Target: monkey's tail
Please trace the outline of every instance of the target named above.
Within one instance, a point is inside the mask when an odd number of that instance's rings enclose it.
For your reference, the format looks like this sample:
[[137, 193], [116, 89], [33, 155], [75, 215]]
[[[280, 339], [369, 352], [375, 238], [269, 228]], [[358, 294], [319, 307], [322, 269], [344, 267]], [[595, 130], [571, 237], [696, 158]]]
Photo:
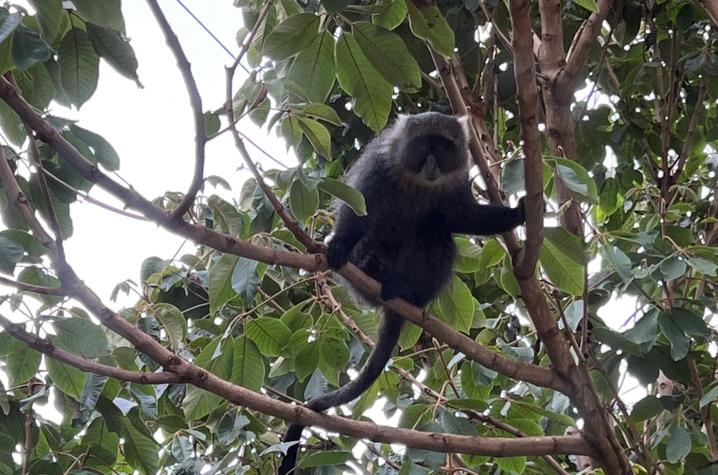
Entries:
[[[374, 347], [366, 362], [355, 379], [334, 391], [307, 402], [306, 407], [318, 412], [347, 403], [358, 397], [371, 386], [381, 374], [393, 351], [398, 342], [403, 321], [401, 316], [387, 309], [383, 309], [384, 315], [379, 329]], [[295, 467], [299, 444], [293, 444], [287, 451], [278, 472], [279, 475], [286, 475], [292, 473]], [[284, 439], [285, 443], [299, 440], [305, 425], [291, 424], [288, 429]]]

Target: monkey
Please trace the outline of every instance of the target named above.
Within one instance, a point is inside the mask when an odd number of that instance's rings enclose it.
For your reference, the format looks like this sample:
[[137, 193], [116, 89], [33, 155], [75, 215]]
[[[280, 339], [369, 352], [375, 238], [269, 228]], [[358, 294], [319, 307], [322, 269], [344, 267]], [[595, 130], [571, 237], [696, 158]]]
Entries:
[[[380, 299], [385, 302], [399, 297], [418, 307], [423, 307], [436, 297], [450, 278], [456, 252], [452, 234], [492, 235], [507, 232], [524, 223], [523, 197], [516, 208], [479, 204], [473, 195], [469, 178], [468, 126], [464, 119], [435, 112], [426, 112], [413, 115], [399, 115], [395, 122], [370, 142], [347, 174], [347, 183], [362, 193], [365, 199], [367, 214], [360, 217], [346, 204], [341, 201], [335, 211], [334, 228], [329, 238], [326, 255], [329, 267], [338, 270], [350, 261], [381, 284]], [[384, 307], [374, 347], [356, 378], [338, 389], [307, 402], [305, 406], [317, 412], [348, 403], [362, 394], [381, 374], [399, 340], [403, 317]], [[279, 475], [286, 475], [294, 470], [299, 444], [289, 447], [279, 470]], [[292, 423], [285, 434], [284, 442], [299, 441], [304, 426]], [[359, 293], [359, 300], [366, 301]]]

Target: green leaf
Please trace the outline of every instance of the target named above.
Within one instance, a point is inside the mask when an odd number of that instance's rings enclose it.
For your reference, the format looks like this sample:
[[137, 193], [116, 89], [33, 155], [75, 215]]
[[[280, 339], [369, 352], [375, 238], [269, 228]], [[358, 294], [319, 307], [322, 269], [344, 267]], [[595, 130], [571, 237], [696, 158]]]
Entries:
[[660, 328], [665, 337], [669, 340], [671, 349], [671, 356], [674, 361], [678, 361], [682, 359], [687, 355], [689, 346], [690, 339], [685, 334], [679, 326], [678, 327], [669, 313], [664, 312], [659, 315], [658, 322]]
[[[60, 283], [58, 279], [45, 273], [46, 272], [36, 267], [26, 267], [19, 273], [17, 280], [20, 282], [47, 287], [58, 288], [60, 287]], [[48, 306], [52, 306], [62, 301], [62, 297], [51, 296], [42, 294], [38, 294], [27, 292], [27, 294], [31, 295], [39, 300], [44, 304]]]
[[715, 277], [718, 266], [712, 262], [706, 259], [699, 257], [688, 257], [687, 260], [688, 263], [695, 271], [705, 275]]
[[420, 8], [415, 5], [413, 1], [406, 1], [408, 9], [410, 27], [415, 36], [428, 41], [434, 50], [446, 57], [454, 56], [455, 39], [453, 31], [437, 6], [425, 6]]
[[573, 295], [583, 295], [585, 267], [583, 261], [582, 243], [577, 237], [560, 228], [553, 228], [557, 231], [548, 232], [545, 237], [544, 242], [540, 255], [540, 262], [547, 275], [556, 286], [563, 291]]
[[48, 44], [36, 33], [27, 27], [21, 25], [16, 30], [13, 37], [12, 54], [14, 63], [17, 69], [21, 70], [25, 70], [38, 63], [43, 63], [49, 59], [52, 54], [52, 50]]
[[245, 324], [244, 329], [247, 336], [255, 343], [262, 354], [269, 356], [278, 356], [282, 354], [282, 351], [287, 345], [291, 336], [289, 328], [277, 318], [261, 317], [256, 319], [251, 320]]
[[486, 242], [482, 249], [480, 259], [480, 264], [481, 268], [488, 268], [493, 267], [503, 260], [506, 255], [506, 251], [496, 239], [491, 239]]
[[708, 391], [702, 396], [700, 400], [699, 405], [701, 409], [707, 405], [718, 399], [718, 385], [716, 385]]
[[361, 192], [335, 179], [324, 177], [318, 186], [322, 190], [339, 199], [351, 207], [354, 212], [359, 216], [366, 216], [367, 214], [365, 199]]
[[[341, 371], [345, 371], [350, 359], [350, 352], [346, 343], [343, 339], [326, 336], [319, 340], [319, 368], [326, 377], [331, 380], [330, 375], [337, 374]], [[333, 384], [338, 385], [339, 381], [332, 381]]]
[[664, 316], [672, 319], [676, 326], [689, 336], [707, 337], [711, 335], [711, 330], [703, 319], [698, 315], [688, 310], [681, 308], [673, 308], [664, 312]]
[[115, 171], [119, 169], [120, 163], [119, 156], [111, 144], [103, 137], [93, 132], [71, 123], [70, 128], [74, 135], [87, 145], [90, 146], [95, 157], [102, 166], [109, 171]]
[[302, 108], [303, 113], [313, 118], [325, 121], [337, 126], [341, 126], [342, 124], [341, 119], [333, 108], [321, 103], [311, 103]]
[[457, 248], [457, 252], [458, 258], [455, 263], [455, 268], [457, 272], [466, 273], [472, 273], [477, 272], [482, 269], [480, 258], [482, 252], [482, 248], [476, 244], [472, 242], [465, 236], [454, 236], [454, 242]]
[[265, 39], [262, 51], [264, 54], [276, 60], [283, 60], [307, 48], [317, 38], [320, 17], [311, 13], [300, 13], [289, 17], [274, 28]]
[[[212, 211], [212, 216], [215, 223], [223, 232], [228, 233], [234, 236], [240, 236], [243, 229], [243, 221], [241, 213], [233, 205], [216, 195], [212, 195], [207, 200], [207, 204]], [[211, 179], [208, 176], [207, 181]]]
[[391, 108], [392, 86], [374, 68], [361, 50], [352, 34], [344, 31], [336, 42], [335, 53], [335, 58], [337, 70], [337, 78], [341, 87], [351, 96], [354, 111], [368, 127], [377, 132], [386, 125]]
[[11, 13], [4, 9], [0, 9], [0, 43], [5, 41], [15, 30], [20, 24], [22, 20], [22, 14], [19, 12], [15, 12]]
[[212, 112], [206, 112], [203, 114], [205, 134], [208, 138], [209, 137], [214, 135], [220, 130], [221, 124], [220, 120], [217, 114]]
[[366, 22], [358, 22], [353, 25], [354, 36], [358, 45], [371, 63], [384, 77], [389, 82], [403, 90], [417, 90], [421, 88], [421, 72], [418, 64], [409, 51], [400, 36], [382, 27]]
[[671, 463], [677, 463], [683, 459], [689, 454], [690, 454], [692, 445], [690, 437], [686, 429], [680, 426], [674, 425], [668, 438], [666, 446], [666, 459]]
[[60, 69], [60, 77], [63, 89], [67, 92], [71, 102], [79, 109], [93, 94], [96, 90], [99, 74], [99, 57], [92, 47], [86, 32], [78, 28], [72, 28], [63, 38], [58, 51], [58, 61]]
[[63, 18], [64, 12], [62, 6], [62, 0], [30, 0], [30, 3], [36, 10], [41, 32], [44, 38], [49, 42], [53, 42], [58, 34]]
[[635, 423], [655, 417], [663, 411], [663, 407], [657, 397], [653, 395], [648, 395], [636, 403], [635, 403], [631, 412], [631, 418]]
[[286, 76], [302, 89], [311, 101], [322, 104], [331, 91], [335, 82], [336, 70], [334, 55], [334, 38], [329, 32], [325, 31], [318, 35], [308, 47], [299, 52]]
[[234, 360], [232, 368], [231, 382], [258, 392], [264, 383], [265, 375], [265, 368], [263, 359], [256, 345], [247, 338], [243, 337], [235, 340], [234, 351]]
[[0, 127], [11, 143], [18, 146], [22, 145], [27, 137], [26, 130], [19, 116], [4, 102], [0, 102]]
[[632, 279], [632, 264], [629, 257], [625, 253], [615, 246], [607, 245], [601, 248], [603, 255], [625, 283]]
[[159, 468], [158, 445], [155, 441], [134, 427], [127, 418], [124, 422], [124, 429], [122, 432], [124, 455], [131, 467], [143, 474], [148, 475], [157, 473]]
[[402, 327], [400, 336], [399, 341], [399, 345], [402, 350], [406, 350], [413, 347], [417, 343], [423, 332], [422, 328], [412, 323], [405, 322]]
[[598, 204], [598, 194], [595, 182], [585, 169], [578, 162], [563, 158], [553, 157], [551, 158], [555, 163], [556, 173], [569, 190], [572, 196], [579, 201], [588, 202]]
[[125, 29], [124, 21], [121, 10], [121, 0], [72, 0], [78, 12], [86, 22], [95, 24], [121, 32]]
[[36, 374], [39, 368], [41, 357], [40, 353], [30, 348], [24, 343], [12, 337], [8, 337], [3, 343], [2, 353], [5, 355], [4, 358], [5, 365], [2, 369], [7, 373], [10, 387], [18, 386], [24, 383]]
[[28, 255], [34, 258], [39, 258], [47, 253], [47, 248], [33, 235], [21, 230], [15, 229], [7, 229], [0, 232], [0, 236], [1, 236], [14, 242], [21, 246]]
[[289, 200], [291, 209], [293, 214], [300, 222], [306, 222], [316, 211], [319, 205], [319, 197], [317, 189], [309, 189], [304, 186], [300, 180], [295, 180], [292, 184], [290, 190], [290, 196]]
[[393, 30], [403, 22], [408, 12], [408, 8], [406, 0], [382, 0], [384, 1], [379, 3], [387, 3], [387, 1], [391, 3], [389, 8], [382, 12], [372, 16], [372, 22], [389, 30]]
[[101, 327], [86, 319], [74, 318], [58, 319], [52, 323], [57, 335], [50, 336], [51, 341], [59, 347], [69, 352], [82, 357], [92, 359], [101, 357], [108, 354], [108, 343], [105, 333]]
[[497, 458], [496, 461], [497, 466], [503, 471], [509, 473], [516, 473], [520, 474], [525, 472], [527, 459], [526, 457], [503, 457], [501, 458]]
[[257, 261], [243, 257], [240, 257], [237, 261], [231, 279], [231, 286], [234, 291], [241, 296], [245, 305], [249, 305], [255, 297], [258, 288]]
[[575, 0], [576, 4], [593, 13], [598, 13], [599, 10], [595, 0]]
[[133, 49], [129, 42], [117, 31], [88, 23], [86, 26], [88, 37], [96, 53], [102, 58], [116, 71], [123, 76], [134, 81], [140, 86], [139, 79], [137, 74], [138, 62]]
[[316, 451], [318, 452], [313, 452], [306, 456], [297, 466], [301, 468], [320, 467], [328, 466], [341, 465], [353, 459], [352, 453], [349, 451]]
[[668, 281], [677, 279], [685, 274], [687, 267], [686, 262], [676, 256], [672, 256], [661, 262], [659, 268], [665, 279]]
[[22, 245], [4, 235], [0, 234], [0, 272], [12, 275], [16, 264], [19, 263], [24, 255], [24, 249]]
[[303, 381], [308, 376], [312, 374], [318, 365], [320, 353], [318, 345], [316, 341], [306, 342], [297, 353], [294, 361], [296, 377], [299, 381]]
[[471, 327], [474, 315], [475, 307], [475, 301], [468, 286], [462, 281], [458, 277], [454, 276], [439, 296], [434, 306], [442, 320], [458, 331], [468, 333]]
[[236, 292], [232, 288], [231, 282], [234, 269], [238, 260], [237, 256], [225, 254], [210, 267], [209, 274], [209, 281], [208, 288], [210, 308], [210, 314], [214, 314], [219, 308], [237, 296]]
[[315, 120], [303, 117], [299, 117], [299, 125], [302, 131], [318, 154], [324, 158], [331, 159], [331, 137], [326, 127], [317, 121]]
[[46, 363], [48, 373], [56, 387], [66, 394], [74, 398], [79, 399], [83, 392], [86, 375], [81, 370], [48, 357]]
[[182, 312], [174, 305], [167, 303], [159, 303], [154, 305], [152, 313], [165, 331], [170, 341], [171, 348], [176, 351], [182, 346], [187, 333], [187, 324], [186, 319]]

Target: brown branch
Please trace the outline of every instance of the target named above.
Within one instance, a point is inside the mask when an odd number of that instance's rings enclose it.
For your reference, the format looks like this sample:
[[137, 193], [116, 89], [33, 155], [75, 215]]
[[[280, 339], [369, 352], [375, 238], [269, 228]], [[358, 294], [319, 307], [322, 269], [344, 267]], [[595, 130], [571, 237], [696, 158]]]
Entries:
[[[556, 78], [556, 88], [560, 91], [562, 91], [572, 97], [579, 71], [584, 67], [591, 48], [595, 45], [597, 36], [603, 22], [607, 16], [613, 0], [597, 0], [598, 11], [591, 14], [584, 22], [576, 33], [569, 49], [566, 61], [566, 66], [558, 74]], [[562, 42], [562, 36], [557, 40]], [[542, 16], [545, 14], [542, 8]]]
[[[443, 452], [454, 452], [495, 456], [536, 456], [559, 453], [592, 454], [593, 450], [583, 440], [573, 437], [530, 437], [523, 439], [487, 438], [460, 436], [438, 433], [428, 433], [405, 429], [398, 429], [321, 414], [301, 406], [295, 406], [275, 400], [224, 380], [182, 359], [105, 306], [95, 294], [81, 282], [67, 262], [61, 260], [51, 240], [50, 245], [50, 257], [68, 294], [80, 302], [106, 326], [125, 338], [140, 351], [144, 352], [181, 380], [214, 393], [233, 403], [291, 422], [322, 427], [327, 430], [379, 442], [400, 443], [413, 447]], [[0, 159], [0, 179], [9, 196], [18, 196], [19, 188], [6, 161]], [[27, 202], [16, 200], [16, 206], [29, 213], [31, 226], [40, 226]], [[24, 332], [7, 321], [9, 331], [21, 339], [28, 337]], [[62, 353], [53, 348], [52, 355], [61, 355], [69, 362], [74, 355]], [[378, 293], [378, 284], [367, 278], [375, 286], [374, 290]], [[82, 361], [71, 360], [77, 364], [86, 364]], [[28, 343], [41, 344], [27, 338]]]
[[16, 324], [0, 314], [0, 326], [10, 335], [23, 342], [28, 346], [49, 357], [84, 371], [93, 373], [98, 375], [111, 377], [123, 381], [128, 381], [143, 384], [170, 384], [184, 382], [178, 374], [168, 372], [148, 373], [137, 371], [132, 371], [106, 365], [92, 361], [86, 359], [68, 352], [58, 347], [46, 339], [40, 338], [22, 329], [22, 325]]
[[524, 164], [524, 175], [526, 194], [524, 205], [526, 220], [526, 240], [519, 260], [514, 265], [514, 271], [518, 278], [528, 278], [533, 277], [543, 241], [543, 216], [544, 210], [542, 144], [538, 129], [539, 117], [539, 105], [533, 51], [533, 39], [528, 0], [511, 0], [510, 7], [514, 55], [514, 68], [518, 97], [520, 127], [525, 157]]
[[[31, 126], [39, 138], [50, 145], [85, 178], [97, 184], [124, 203], [128, 207], [138, 210], [161, 226], [177, 234], [222, 252], [245, 257], [271, 264], [304, 269], [311, 272], [326, 269], [326, 260], [322, 254], [306, 255], [257, 246], [198, 225], [176, 220], [133, 190], [124, 187], [111, 179], [86, 159], [53, 128], [37, 114], [8, 82], [0, 79], [0, 97]], [[460, 334], [436, 318], [425, 315], [422, 310], [404, 301], [395, 300], [388, 306], [423, 328], [444, 343], [460, 345], [455, 347], [477, 361], [508, 376], [561, 391], [566, 389], [566, 384], [549, 369], [521, 363], [517, 360], [500, 355], [481, 346], [469, 338]], [[341, 274], [359, 288], [363, 288], [369, 297], [377, 300], [379, 284], [352, 264], [342, 268]], [[142, 351], [148, 351], [151, 340], [138, 335], [138, 339], [131, 342]], [[113, 323], [117, 328], [109, 327], [120, 333], [126, 321]]]
[[[699, 409], [699, 411], [708, 443], [710, 456], [710, 459], [714, 461], [718, 460], [718, 446], [714, 429], [714, 425], [710, 415], [711, 403], [710, 403]], [[691, 380], [696, 393], [696, 399], [700, 400], [703, 397], [704, 391], [703, 385], [701, 381], [697, 366], [693, 358], [688, 358], [688, 364]]]
[[704, 8], [709, 17], [716, 26], [718, 26], [718, 0], [699, 0], [699, 2]]
[[[342, 321], [358, 339], [362, 341], [366, 346], [373, 347], [375, 342], [359, 328], [356, 324], [343, 310], [340, 303], [337, 302], [326, 283], [322, 283], [322, 290], [334, 310]], [[463, 410], [471, 418], [493, 426], [517, 437], [527, 437], [527, 435], [518, 429], [490, 415], [486, 415], [477, 411]], [[419, 388], [423, 393], [436, 400], [437, 404], [445, 405], [446, 399], [443, 395], [416, 379], [413, 374], [409, 371], [397, 366], [395, 369], [403, 379]], [[541, 456], [555, 471], [561, 475], [569, 475], [557, 461], [550, 455]]]
[[202, 100], [195, 80], [191, 71], [191, 66], [176, 35], [170, 25], [156, 0], [146, 0], [162, 31], [166, 41], [176, 60], [187, 90], [194, 120], [195, 134], [195, 166], [193, 178], [188, 191], [172, 213], [172, 218], [179, 221], [190, 208], [193, 203], [197, 193], [203, 185], [205, 160], [205, 146], [207, 139], [202, 108]]
[[269, 200], [280, 218], [290, 232], [305, 246], [306, 250], [313, 253], [322, 252], [323, 246], [315, 241], [303, 230], [299, 224], [289, 213], [266, 183], [261, 174], [252, 160], [237, 129], [233, 104], [233, 83], [236, 70], [246, 49], [245, 44], [249, 44], [257, 33], [273, 4], [271, 1], [265, 4], [247, 40], [232, 66], [228, 67], [226, 73], [226, 110], [229, 122], [229, 127], [237, 148], [245, 163], [252, 173], [258, 185]]
[[66, 292], [63, 288], [54, 288], [35, 285], [12, 280], [4, 277], [0, 276], [0, 284], [10, 286], [22, 291], [31, 292], [45, 295], [60, 296], [65, 296]]

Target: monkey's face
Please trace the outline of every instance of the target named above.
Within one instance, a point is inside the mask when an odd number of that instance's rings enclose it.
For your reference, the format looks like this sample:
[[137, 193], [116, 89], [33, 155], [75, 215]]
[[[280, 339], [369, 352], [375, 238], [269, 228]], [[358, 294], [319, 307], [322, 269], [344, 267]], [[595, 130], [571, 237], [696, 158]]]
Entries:
[[462, 170], [466, 165], [466, 156], [464, 151], [459, 149], [454, 141], [440, 135], [424, 135], [413, 139], [407, 144], [406, 153], [404, 162], [407, 172], [414, 175], [414, 181], [428, 186], [437, 185], [455, 173]]

